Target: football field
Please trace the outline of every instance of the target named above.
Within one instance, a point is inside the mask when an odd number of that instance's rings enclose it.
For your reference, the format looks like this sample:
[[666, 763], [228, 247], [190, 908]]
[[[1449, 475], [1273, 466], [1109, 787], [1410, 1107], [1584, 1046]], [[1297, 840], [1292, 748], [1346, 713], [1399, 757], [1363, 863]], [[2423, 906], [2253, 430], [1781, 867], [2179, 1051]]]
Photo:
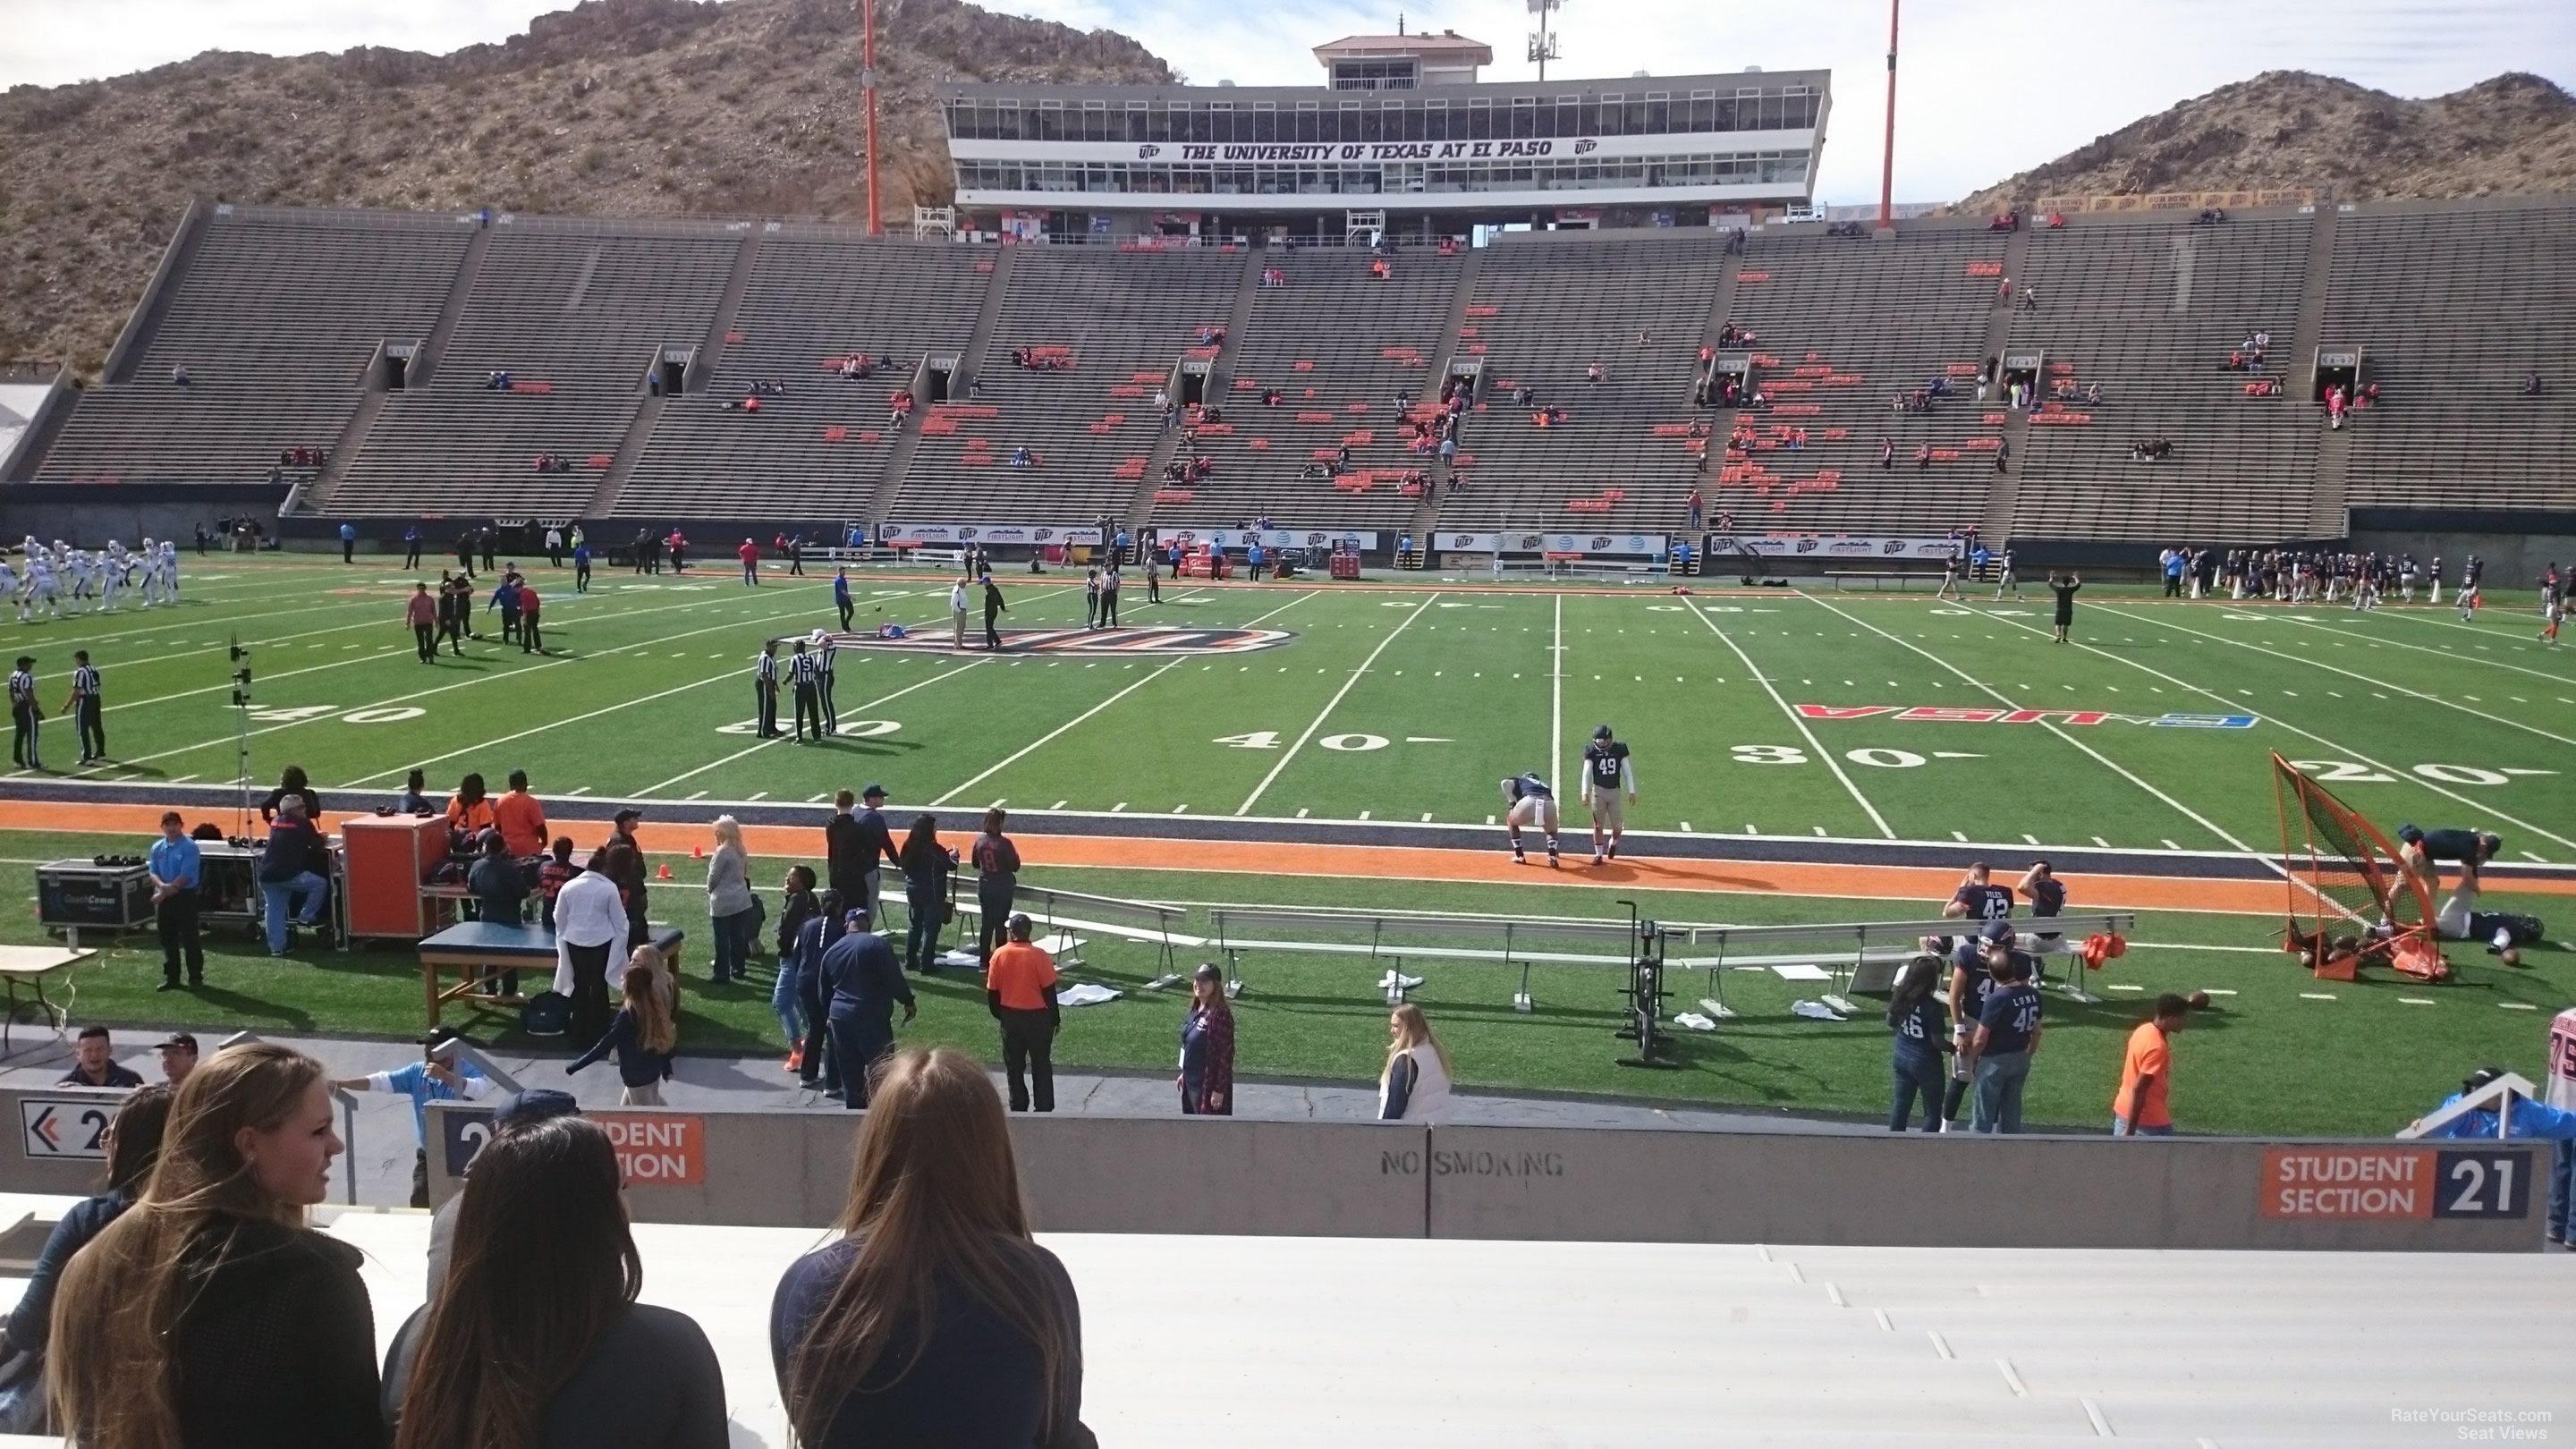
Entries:
[[[923, 809], [960, 845], [985, 806], [1009, 808], [1036, 878], [1131, 897], [1593, 916], [1642, 910], [1702, 922], [1921, 916], [1971, 858], [2012, 873], [2046, 853], [2082, 907], [2141, 906], [2140, 949], [2105, 976], [2132, 992], [2216, 986], [2227, 1030], [2208, 1037], [2206, 1126], [2378, 1131], [2438, 1101], [2442, 1084], [2489, 1059], [2531, 1071], [2576, 969], [2555, 943], [2512, 972], [2465, 946], [2455, 988], [2382, 981], [2318, 988], [2276, 951], [2280, 897], [2270, 755], [2286, 756], [2392, 835], [2401, 822], [2494, 830], [2505, 838], [2492, 904], [2541, 916], [2564, 938], [2576, 848], [2576, 657], [2541, 645], [2529, 595], [2501, 595], [2469, 623], [2453, 609], [2197, 604], [2089, 585], [2068, 646], [2052, 643], [2046, 590], [2026, 600], [1711, 587], [1499, 585], [1471, 578], [1169, 586], [1157, 606], [1131, 581], [1119, 631], [1084, 632], [1081, 575], [1005, 576], [1004, 651], [950, 650], [944, 577], [854, 574], [858, 634], [902, 624], [911, 638], [855, 643], [837, 653], [838, 736], [816, 745], [756, 737], [750, 668], [762, 642], [833, 624], [829, 577], [599, 574], [589, 595], [539, 565], [548, 653], [501, 644], [494, 612], [464, 654], [421, 664], [401, 615], [414, 573], [300, 558], [188, 560], [180, 606], [0, 626], [58, 706], [76, 648], [103, 670], [111, 762], [81, 768], [68, 720], [45, 726], [45, 774], [10, 774], [13, 871], [83, 831], [75, 805], [179, 805], [195, 816], [229, 803], [242, 738], [256, 783], [301, 764], [333, 812], [389, 803], [411, 767], [443, 798], [463, 773], [525, 771], [558, 816], [605, 816], [609, 801], [645, 801], [651, 851], [685, 851], [719, 809], [775, 825], [816, 825], [832, 791], [883, 782], [897, 833]], [[1886, 1097], [1885, 1030], [1868, 1013], [1841, 1025], [1789, 1018], [1790, 982], [1743, 982], [1743, 1022], [1681, 1043], [1692, 1070], [1639, 1080], [1608, 1067], [1609, 974], [1544, 974], [1537, 1017], [1513, 1015], [1500, 977], [1457, 966], [1417, 997], [1473, 1045], [1468, 1081], [1865, 1112]], [[1321, 960], [1261, 965], [1244, 1007], [1284, 1013], [1274, 1037], [1245, 1041], [1244, 1070], [1314, 1078], [1374, 1073], [1373, 999], [1355, 966]], [[415, 1031], [419, 988], [392, 959], [335, 981], [318, 1016], [287, 978], [225, 1009], [252, 1023], [291, 1007], [324, 1026]], [[1640, 791], [1622, 861], [1594, 870], [1574, 779], [1585, 741], [1605, 722], [1632, 748]], [[1511, 871], [1502, 852], [1500, 780], [1528, 770], [1552, 780], [1565, 804], [1566, 869]], [[1067, 1060], [1167, 1068], [1171, 1013], [1134, 996], [1068, 1025]], [[748, 1049], [775, 1032], [762, 987], [703, 993], [692, 1046]], [[2069, 1072], [2063, 1102], [2043, 1069], [2031, 1088], [2033, 1114], [2091, 1125], [2109, 1086]], [[2066, 1020], [2085, 1052], [2110, 1057], [2139, 1007], [2118, 997]], [[107, 1013], [161, 1021], [142, 976], [83, 990]], [[690, 861], [654, 912], [703, 925]], [[1151, 975], [1144, 951], [1096, 954], [1112, 984]], [[232, 707], [228, 645], [249, 649], [253, 704]], [[2331, 1061], [2348, 1061], [2365, 1082], [2302, 1088]], [[2086, 875], [2169, 885], [2125, 901]], [[981, 1042], [980, 1002], [961, 1000], [958, 1040]], [[141, 938], [115, 956], [149, 974]]]

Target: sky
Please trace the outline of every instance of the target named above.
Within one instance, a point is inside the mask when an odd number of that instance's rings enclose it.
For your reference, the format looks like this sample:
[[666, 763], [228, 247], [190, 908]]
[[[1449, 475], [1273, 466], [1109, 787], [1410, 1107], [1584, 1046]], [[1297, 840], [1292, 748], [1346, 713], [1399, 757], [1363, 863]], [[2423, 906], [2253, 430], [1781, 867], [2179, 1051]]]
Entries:
[[[2511, 69], [2532, 70], [2576, 91], [2576, 0], [2136, 0], [2051, 6], [2004, 0], [1917, 0], [1908, 10], [1899, 74], [1896, 199], [1949, 201], [2190, 97], [2270, 69], [2309, 69], [2410, 97], [2442, 94]], [[58, 84], [148, 68], [214, 48], [295, 54], [370, 45], [441, 52], [518, 33], [533, 15], [564, 6], [535, 0], [123, 0], [4, 0], [12, 14], [0, 26], [0, 85]], [[1680, 0], [1564, 0], [1556, 75], [1574, 79], [1703, 73], [1747, 67], [1832, 69], [1835, 90], [1819, 199], [1838, 205], [1876, 199], [1883, 123], [1887, 8], [1880, 0], [1805, 0], [1805, 4], [1748, 6]], [[1131, 34], [1197, 83], [1306, 84], [1321, 76], [1307, 50], [1343, 34], [1391, 31], [1399, 10], [1333, 0], [1277, 0], [1265, 5], [1174, 8], [1140, 0], [988, 0], [992, 8]], [[1429, 0], [1403, 12], [1410, 29], [1455, 29], [1495, 47], [1487, 80], [1527, 79], [1528, 0]]]

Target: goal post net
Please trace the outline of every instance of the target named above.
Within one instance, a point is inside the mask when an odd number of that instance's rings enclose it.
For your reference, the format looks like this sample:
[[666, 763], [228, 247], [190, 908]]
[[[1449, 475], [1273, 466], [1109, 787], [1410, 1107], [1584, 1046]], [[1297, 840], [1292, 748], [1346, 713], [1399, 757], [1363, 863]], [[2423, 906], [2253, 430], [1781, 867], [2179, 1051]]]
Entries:
[[2320, 784], [2276, 753], [2271, 758], [2282, 837], [2282, 866], [2288, 890], [2286, 949], [2304, 954], [2313, 968], [2346, 976], [2352, 967], [2377, 961], [2412, 976], [2440, 980], [2449, 974], [2432, 939], [2434, 914], [2425, 882], [2407, 869], [2384, 835]]

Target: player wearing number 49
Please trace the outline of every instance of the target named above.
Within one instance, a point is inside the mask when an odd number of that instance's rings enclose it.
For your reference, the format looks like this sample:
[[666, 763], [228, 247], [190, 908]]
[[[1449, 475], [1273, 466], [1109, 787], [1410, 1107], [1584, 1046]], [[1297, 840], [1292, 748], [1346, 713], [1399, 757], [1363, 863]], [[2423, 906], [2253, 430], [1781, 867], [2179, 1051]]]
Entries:
[[1605, 723], [1597, 726], [1583, 756], [1583, 798], [1591, 814], [1595, 867], [1615, 858], [1624, 830], [1625, 807], [1636, 800], [1636, 784], [1628, 745], [1614, 738], [1611, 726]]

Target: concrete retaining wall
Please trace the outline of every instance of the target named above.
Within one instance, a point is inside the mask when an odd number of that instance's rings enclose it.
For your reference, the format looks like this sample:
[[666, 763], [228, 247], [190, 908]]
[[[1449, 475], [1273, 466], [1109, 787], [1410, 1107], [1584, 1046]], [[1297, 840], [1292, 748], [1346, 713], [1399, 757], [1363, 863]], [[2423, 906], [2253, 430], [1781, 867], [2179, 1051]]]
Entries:
[[[1010, 1125], [1037, 1226], [1046, 1231], [1591, 1241], [1750, 1242], [1867, 1246], [2012, 1242], [2054, 1247], [2454, 1251], [2524, 1251], [2539, 1246], [2535, 1187], [2546, 1158], [2531, 1142], [2419, 1144], [2077, 1137], [1869, 1136], [1569, 1128], [1425, 1127], [1416, 1124], [1017, 1116]], [[859, 1117], [842, 1112], [595, 1113], [626, 1141], [630, 1209], [639, 1220], [824, 1228], [842, 1209]], [[471, 1106], [432, 1105], [432, 1199], [445, 1200], [488, 1129], [488, 1114]], [[0, 1190], [71, 1190], [0, 1181]]]

